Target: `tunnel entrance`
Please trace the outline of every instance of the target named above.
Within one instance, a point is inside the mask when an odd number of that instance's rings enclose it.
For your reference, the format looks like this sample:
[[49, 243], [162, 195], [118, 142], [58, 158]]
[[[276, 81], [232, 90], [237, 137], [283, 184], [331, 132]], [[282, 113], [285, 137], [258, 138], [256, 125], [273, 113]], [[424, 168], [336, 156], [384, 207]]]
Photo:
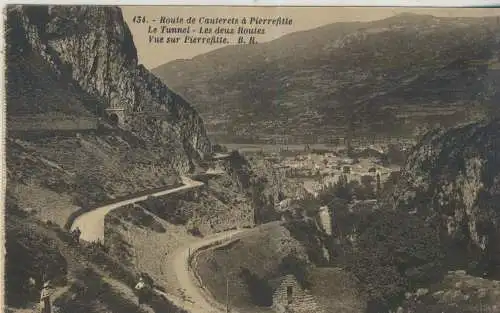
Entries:
[[118, 126], [123, 124], [123, 123], [126, 118], [126, 116], [123, 108], [108, 108], [106, 109], [107, 117], [107, 121], [114, 126]]
[[119, 118], [117, 114], [116, 113], [112, 113], [110, 114], [109, 115], [109, 121], [114, 125], [118, 125], [119, 123]]

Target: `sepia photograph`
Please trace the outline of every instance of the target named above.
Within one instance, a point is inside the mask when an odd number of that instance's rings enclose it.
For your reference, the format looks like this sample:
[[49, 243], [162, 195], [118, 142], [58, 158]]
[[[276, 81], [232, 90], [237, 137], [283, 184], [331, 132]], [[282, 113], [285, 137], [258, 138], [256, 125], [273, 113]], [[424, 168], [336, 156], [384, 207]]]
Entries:
[[4, 218], [5, 244], [4, 311], [11, 313], [500, 313], [500, 46], [500, 8], [213, 6], [8, 5], [4, 8], [5, 148], [6, 169]]

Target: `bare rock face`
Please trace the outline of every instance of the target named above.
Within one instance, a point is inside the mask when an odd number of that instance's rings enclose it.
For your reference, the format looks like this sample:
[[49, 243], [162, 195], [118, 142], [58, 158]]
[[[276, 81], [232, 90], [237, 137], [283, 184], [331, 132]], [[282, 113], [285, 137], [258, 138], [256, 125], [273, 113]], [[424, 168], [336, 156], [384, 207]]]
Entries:
[[206, 134], [203, 122], [196, 112], [186, 101], [166, 87], [163, 83], [137, 62], [137, 52], [129, 29], [124, 20], [120, 9], [116, 7], [86, 6], [18, 6], [9, 8], [8, 22], [12, 35], [17, 37], [13, 41], [24, 50], [31, 50], [42, 57], [50, 66], [59, 78], [72, 81], [86, 93], [102, 100], [99, 108], [101, 112], [110, 107], [119, 107], [124, 109], [120, 122], [121, 127], [130, 131], [152, 143], [163, 145], [172, 145], [174, 149], [184, 149], [185, 160], [179, 160], [188, 163], [191, 158], [198, 158], [210, 152], [211, 146]]
[[444, 237], [459, 240], [462, 248], [483, 256], [488, 264], [499, 264], [498, 258], [500, 231], [499, 227], [500, 217], [500, 121], [495, 120], [490, 122], [477, 123], [455, 128], [445, 132], [437, 130], [426, 135], [409, 157], [396, 190], [390, 202], [394, 208], [426, 216], [440, 228]]

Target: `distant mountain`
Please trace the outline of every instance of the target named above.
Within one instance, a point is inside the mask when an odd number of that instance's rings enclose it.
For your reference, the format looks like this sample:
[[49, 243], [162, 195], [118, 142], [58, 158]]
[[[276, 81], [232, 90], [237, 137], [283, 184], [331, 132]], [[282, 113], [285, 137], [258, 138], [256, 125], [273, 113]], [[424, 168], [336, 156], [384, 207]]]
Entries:
[[496, 17], [480, 18], [440, 18], [427, 15], [403, 14], [379, 21], [336, 23], [310, 30], [289, 34], [270, 42], [255, 45], [229, 46], [196, 57], [190, 60], [177, 60], [155, 68], [151, 71], [192, 103], [204, 118], [208, 132], [221, 141], [272, 141], [277, 137], [287, 137], [290, 142], [329, 142], [334, 137], [344, 137], [347, 128], [354, 129], [354, 136], [399, 136], [412, 137], [420, 131], [438, 124], [445, 126], [477, 119], [485, 115], [491, 102], [498, 99], [497, 87], [500, 80], [498, 59], [500, 26]]

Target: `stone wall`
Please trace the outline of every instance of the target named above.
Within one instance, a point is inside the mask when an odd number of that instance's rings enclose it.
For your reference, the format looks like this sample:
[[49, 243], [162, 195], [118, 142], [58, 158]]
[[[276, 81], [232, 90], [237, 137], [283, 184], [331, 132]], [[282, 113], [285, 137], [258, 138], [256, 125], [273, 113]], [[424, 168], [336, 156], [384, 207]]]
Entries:
[[279, 284], [273, 294], [273, 307], [275, 311], [286, 313], [290, 312], [297, 313], [324, 313], [324, 311], [316, 302], [314, 298], [307, 290], [303, 290], [293, 275], [289, 274], [282, 278], [279, 282]]

